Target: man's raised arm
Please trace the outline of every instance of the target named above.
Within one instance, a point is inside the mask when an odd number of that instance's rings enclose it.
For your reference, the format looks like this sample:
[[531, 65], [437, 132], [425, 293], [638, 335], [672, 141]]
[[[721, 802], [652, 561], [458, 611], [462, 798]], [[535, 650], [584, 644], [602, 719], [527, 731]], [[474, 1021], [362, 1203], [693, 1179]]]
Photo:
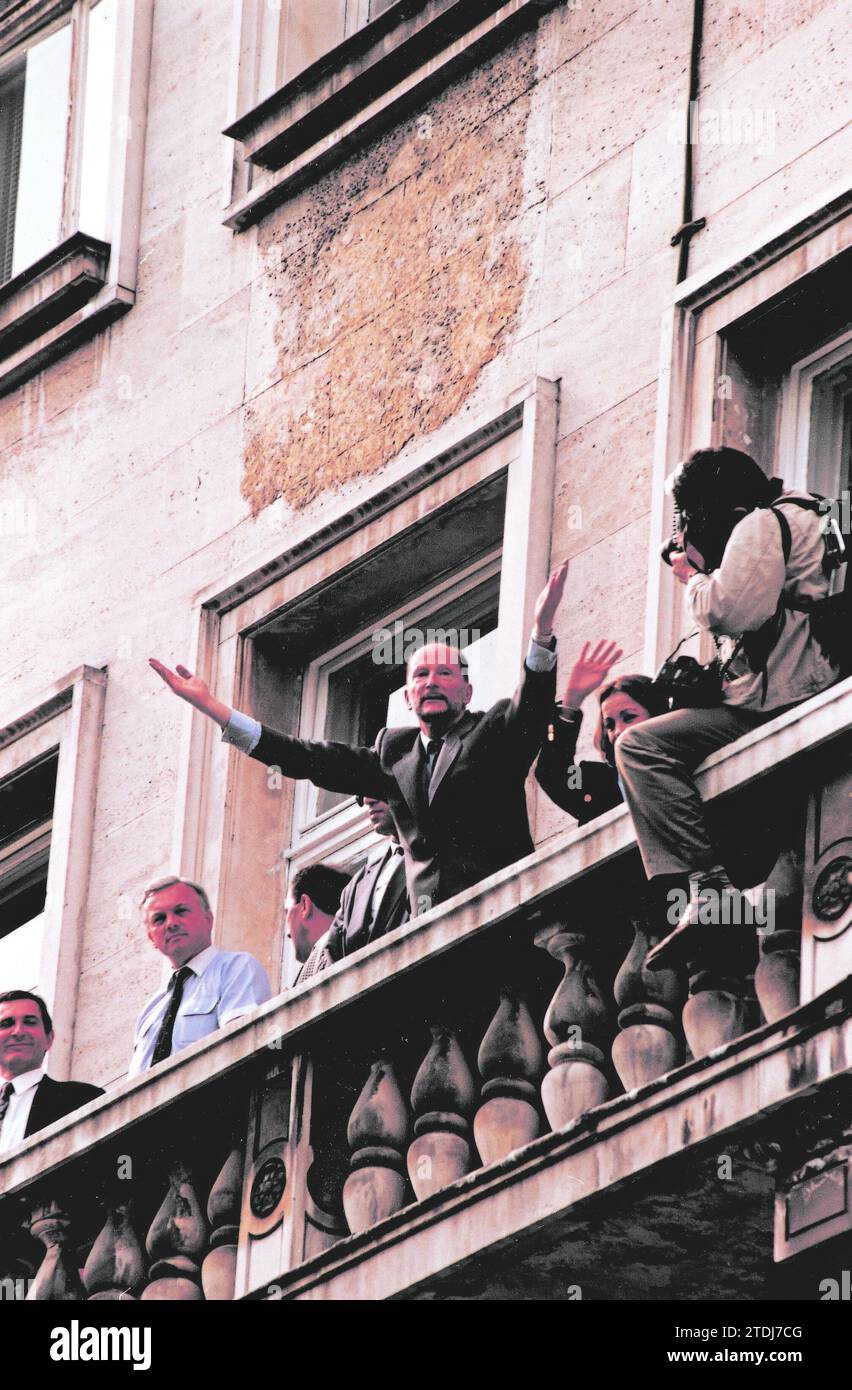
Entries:
[[229, 707], [212, 695], [205, 681], [180, 664], [173, 671], [151, 657], [149, 664], [174, 693], [213, 720], [222, 728], [224, 740], [261, 762], [276, 767], [287, 777], [310, 780], [318, 787], [349, 795], [363, 795], [385, 799], [388, 792], [388, 781], [375, 750], [341, 743], [303, 740], [268, 728], [255, 719]]
[[570, 562], [566, 561], [552, 572], [546, 585], [537, 598], [529, 647], [519, 686], [512, 700], [505, 708], [502, 720], [505, 727], [514, 729], [519, 739], [518, 750], [525, 768], [529, 768], [541, 745], [547, 725], [555, 718], [555, 699], [556, 641], [552, 628], [556, 612], [563, 596]]

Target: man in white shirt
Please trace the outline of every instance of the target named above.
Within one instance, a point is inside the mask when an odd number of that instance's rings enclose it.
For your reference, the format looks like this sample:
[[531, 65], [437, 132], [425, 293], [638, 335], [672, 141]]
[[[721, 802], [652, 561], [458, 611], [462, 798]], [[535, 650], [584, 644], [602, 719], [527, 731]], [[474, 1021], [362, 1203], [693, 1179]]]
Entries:
[[54, 1040], [52, 1020], [44, 1002], [39, 996], [28, 991], [9, 990], [0, 995], [0, 1153], [4, 1153], [34, 1133], [102, 1094], [104, 1090], [85, 1083], [55, 1081], [43, 1073], [44, 1059]]
[[205, 890], [201, 886], [174, 876], [152, 883], [142, 897], [142, 912], [150, 941], [169, 961], [173, 972], [164, 986], [148, 1001], [137, 1020], [133, 1054], [128, 1075], [136, 1075], [245, 1014], [272, 997], [267, 977], [261, 964], [249, 953], [218, 950], [212, 944], [213, 917]]

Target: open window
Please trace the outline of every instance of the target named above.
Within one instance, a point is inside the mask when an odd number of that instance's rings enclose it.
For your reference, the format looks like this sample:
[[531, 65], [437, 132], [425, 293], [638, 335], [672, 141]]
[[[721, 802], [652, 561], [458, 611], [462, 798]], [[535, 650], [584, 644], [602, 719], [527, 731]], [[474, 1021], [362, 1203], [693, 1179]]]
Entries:
[[58, 749], [54, 749], [0, 784], [0, 978], [24, 989], [35, 990], [40, 978], [51, 835], [58, 762]]
[[[535, 601], [549, 571], [558, 404], [557, 385], [538, 379], [453, 439], [448, 430], [439, 452], [425, 439], [404, 473], [378, 490], [368, 478], [360, 494], [352, 490], [319, 528], [294, 537], [290, 549], [198, 597], [199, 642], [193, 665], [222, 700], [276, 729], [307, 738], [372, 744], [380, 728], [410, 721], [402, 699], [407, 656], [425, 640], [455, 640], [469, 655], [475, 709], [483, 709], [515, 691], [527, 648]], [[215, 901], [218, 945], [252, 951], [265, 965], [274, 984], [280, 979], [283, 954], [283, 906], [291, 873], [308, 863], [327, 862], [352, 871], [380, 841], [354, 797], [331, 794], [285, 777], [232, 749], [224, 754], [214, 726], [189, 712], [182, 765], [186, 786], [176, 833], [180, 872], [206, 885]]]
[[45, 998], [52, 1013], [69, 1024], [60, 1031], [51, 1054], [51, 1075], [63, 1080], [69, 1072], [79, 972], [82, 933], [84, 929], [106, 673], [83, 666], [56, 684], [31, 707], [0, 729], [0, 975], [6, 988], [34, 989]]
[[134, 292], [152, 0], [37, 0], [25, 6], [5, 6], [0, 18], [0, 392], [14, 386], [95, 329], [132, 306]]
[[725, 444], [751, 454], [768, 475], [782, 476], [788, 488], [814, 491], [839, 502], [838, 521], [849, 532], [849, 492], [852, 475], [852, 319], [848, 291], [852, 262], [852, 199], [846, 194], [781, 228], [757, 250], [723, 270], [686, 284], [672, 312], [671, 366], [661, 377], [659, 417], [668, 423], [659, 439], [655, 469], [646, 669], [654, 669], [687, 631], [687, 616], [675, 583], [659, 563], [658, 545], [671, 531], [671, 504], [663, 489], [666, 476], [695, 448]]

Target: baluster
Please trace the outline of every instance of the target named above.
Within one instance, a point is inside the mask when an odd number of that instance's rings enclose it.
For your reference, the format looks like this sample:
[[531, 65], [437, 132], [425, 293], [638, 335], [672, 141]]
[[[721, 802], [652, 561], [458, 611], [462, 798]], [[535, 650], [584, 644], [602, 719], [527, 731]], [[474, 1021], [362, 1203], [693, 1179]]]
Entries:
[[407, 1165], [410, 1180], [418, 1201], [443, 1188], [470, 1170], [471, 1164], [469, 1117], [475, 1102], [475, 1084], [455, 1032], [442, 1023], [430, 1025], [433, 1041], [416, 1075], [411, 1094], [411, 1104], [416, 1117], [414, 1125], [415, 1137], [408, 1150]]
[[610, 1092], [605, 1070], [605, 1049], [609, 1042], [607, 1011], [590, 963], [586, 958], [586, 936], [559, 924], [552, 924], [536, 932], [535, 943], [564, 964], [565, 974], [552, 1000], [544, 1020], [544, 1034], [552, 1045], [547, 1059], [552, 1070], [545, 1075], [541, 1089], [542, 1102], [551, 1127], [556, 1130], [604, 1101]]
[[232, 1300], [234, 1295], [239, 1227], [243, 1181], [243, 1154], [241, 1148], [235, 1147], [230, 1153], [212, 1187], [208, 1198], [207, 1215], [211, 1229], [210, 1248], [201, 1267], [201, 1280], [205, 1298], [209, 1301]]
[[767, 905], [765, 930], [759, 930], [760, 956], [754, 979], [756, 994], [766, 1022], [773, 1022], [798, 1007], [800, 995], [801, 929], [803, 887], [801, 859], [794, 850], [785, 850], [779, 857], [766, 883], [760, 890]]
[[400, 1208], [405, 1197], [404, 1156], [409, 1130], [409, 1114], [391, 1063], [387, 1057], [381, 1057], [374, 1063], [350, 1117], [346, 1135], [351, 1151], [351, 1171], [343, 1188], [343, 1205], [350, 1232], [355, 1233], [367, 1230]]
[[76, 1250], [70, 1236], [70, 1218], [58, 1202], [50, 1200], [32, 1209], [28, 1224], [30, 1233], [45, 1246], [45, 1256], [26, 1295], [26, 1301], [77, 1301], [83, 1299], [84, 1293], [77, 1264]]
[[200, 1284], [199, 1258], [205, 1247], [207, 1235], [205, 1220], [187, 1168], [179, 1161], [171, 1169], [169, 1175], [169, 1190], [154, 1219], [148, 1233], [146, 1244], [151, 1261], [150, 1282], [140, 1295], [143, 1301], [156, 1300], [198, 1301], [204, 1299]]
[[754, 975], [755, 990], [764, 1017], [767, 1022], [774, 1022], [798, 1007], [800, 986], [801, 942], [800, 932], [783, 931], [761, 938], [760, 959]]
[[673, 970], [648, 971], [643, 968], [648, 950], [660, 940], [660, 933], [650, 936], [647, 924], [642, 918], [633, 921], [634, 940], [615, 981], [614, 996], [619, 1009], [618, 1023], [621, 1030], [612, 1043], [612, 1060], [625, 1089], [630, 1091], [673, 1069], [679, 1063], [681, 1050], [678, 1019], [685, 991], [680, 976]]
[[145, 1258], [131, 1221], [132, 1201], [128, 1199], [109, 1205], [106, 1223], [94, 1242], [83, 1271], [83, 1279], [90, 1301], [109, 1300], [134, 1301], [136, 1292], [145, 1282]]
[[682, 1019], [685, 1036], [694, 1058], [699, 1059], [749, 1030], [750, 1001], [747, 981], [742, 972], [735, 964], [724, 962], [722, 949], [706, 948], [700, 968], [689, 965], [689, 996], [683, 1010]]
[[537, 1086], [543, 1069], [543, 1050], [538, 1031], [527, 1006], [514, 987], [504, 984], [500, 989], [500, 1003], [481, 1043], [478, 1055], [478, 1068], [483, 1079], [482, 1102], [475, 1115], [473, 1127], [477, 1149], [485, 1165], [496, 1162], [536, 1138], [540, 1129]]

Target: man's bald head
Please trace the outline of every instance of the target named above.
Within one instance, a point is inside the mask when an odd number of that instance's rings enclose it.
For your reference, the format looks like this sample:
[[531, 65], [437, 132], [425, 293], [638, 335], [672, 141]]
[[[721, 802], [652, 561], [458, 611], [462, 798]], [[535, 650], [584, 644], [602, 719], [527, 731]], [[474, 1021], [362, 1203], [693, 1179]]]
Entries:
[[466, 658], [458, 648], [448, 643], [433, 642], [423, 646], [413, 653], [409, 659], [404, 697], [406, 704], [416, 715], [422, 731], [433, 737], [441, 737], [461, 718], [472, 696]]
[[457, 647], [449, 643], [432, 642], [422, 646], [412, 653], [408, 660], [406, 667], [406, 682], [409, 678], [412, 670], [416, 665], [426, 663], [435, 662], [458, 666], [467, 680], [469, 674], [467, 656]]

